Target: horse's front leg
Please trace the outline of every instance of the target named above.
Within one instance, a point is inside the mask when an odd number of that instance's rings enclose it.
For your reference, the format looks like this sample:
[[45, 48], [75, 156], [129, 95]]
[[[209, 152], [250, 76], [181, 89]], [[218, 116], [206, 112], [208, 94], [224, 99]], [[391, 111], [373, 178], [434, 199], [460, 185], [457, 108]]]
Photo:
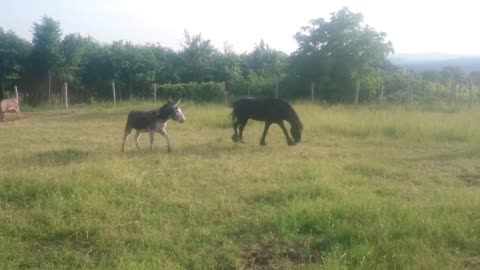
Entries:
[[265, 121], [265, 125], [263, 133], [260, 141], [260, 145], [264, 146], [266, 145], [265, 138], [266, 140], [266, 136], [268, 132], [269, 126], [270, 128], [271, 123], [267, 121], [266, 123]]
[[133, 139], [135, 139], [135, 143], [138, 150], [141, 150], [139, 145], [139, 141], [141, 133], [139, 130], [136, 130], [135, 138]]
[[291, 146], [291, 145], [295, 145], [295, 142], [291, 139], [285, 126], [283, 121], [279, 121], [281, 122], [278, 122], [278, 124], [281, 128], [286, 138], [287, 142], [287, 144]]
[[167, 133], [164, 129], [160, 129], [162, 130], [159, 130], [159, 133], [166, 138], [167, 144], [167, 152], [171, 152], [171, 149], [169, 137]]

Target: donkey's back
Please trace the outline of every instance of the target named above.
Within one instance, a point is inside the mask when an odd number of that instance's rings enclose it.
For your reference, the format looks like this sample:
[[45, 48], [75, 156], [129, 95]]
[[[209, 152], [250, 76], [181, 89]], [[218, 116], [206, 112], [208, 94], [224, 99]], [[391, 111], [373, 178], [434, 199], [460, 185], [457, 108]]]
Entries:
[[128, 115], [125, 130], [129, 130], [133, 129], [138, 130], [151, 130], [155, 129], [155, 123], [159, 120], [158, 117], [158, 111], [154, 110], [155, 111], [131, 111]]

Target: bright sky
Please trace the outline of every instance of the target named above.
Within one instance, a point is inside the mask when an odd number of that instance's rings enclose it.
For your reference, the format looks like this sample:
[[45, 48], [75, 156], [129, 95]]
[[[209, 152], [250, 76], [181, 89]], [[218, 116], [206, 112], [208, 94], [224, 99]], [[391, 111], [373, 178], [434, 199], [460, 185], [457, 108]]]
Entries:
[[431, 53], [472, 54], [480, 55], [480, 17], [477, 12], [480, 8], [480, 1], [476, 0], [326, 0], [281, 0], [273, 1], [251, 0], [66, 0], [0, 0], [1, 13], [0, 26], [7, 30], [11, 30], [31, 41], [31, 25], [45, 14], [60, 21], [64, 34], [77, 32], [83, 35], [90, 35], [100, 41], [127, 40], [139, 43], [155, 43], [178, 50], [184, 40], [184, 29], [188, 30], [191, 34], [201, 33], [203, 38], [210, 39], [217, 48], [222, 50], [226, 41], [238, 52], [251, 51], [256, 43], [262, 39], [273, 48], [289, 53], [298, 48], [293, 35], [312, 19], [320, 17], [328, 18], [330, 13], [337, 11], [344, 6], [348, 6], [352, 11], [364, 13], [365, 22], [376, 29], [388, 33], [387, 39], [393, 42], [396, 53]]

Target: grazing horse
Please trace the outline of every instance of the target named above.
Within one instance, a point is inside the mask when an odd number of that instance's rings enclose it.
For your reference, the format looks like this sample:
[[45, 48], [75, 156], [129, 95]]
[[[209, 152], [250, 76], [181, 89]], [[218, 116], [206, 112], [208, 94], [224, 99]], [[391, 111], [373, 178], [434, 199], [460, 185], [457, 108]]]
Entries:
[[158, 110], [146, 111], [131, 111], [128, 115], [121, 150], [123, 153], [125, 141], [133, 129], [136, 129], [135, 140], [137, 149], [140, 150], [139, 139], [141, 132], [148, 132], [150, 136], [150, 150], [153, 150], [153, 146], [154, 132], [158, 132], [166, 138], [168, 152], [171, 152], [169, 137], [165, 129], [167, 123], [170, 119], [182, 123], [185, 121], [185, 117], [182, 112], [179, 106], [180, 100], [176, 103], [169, 101]]
[[11, 111], [15, 111], [17, 114], [17, 119], [19, 118], [21, 113], [19, 107], [19, 103], [17, 98], [12, 98], [10, 99], [4, 99], [0, 101], [0, 120], [3, 121], [4, 121], [5, 115], [5, 113]]
[[[286, 138], [288, 145], [294, 145], [300, 142], [303, 126], [297, 114], [289, 104], [283, 100], [271, 98], [254, 98], [249, 97], [245, 98], [240, 98], [233, 103], [233, 108], [232, 117], [234, 132], [232, 139], [234, 142], [243, 141], [243, 131], [248, 120], [251, 119], [265, 122], [264, 130], [260, 141], [260, 145], [266, 145], [265, 139], [270, 125], [274, 123], [278, 124], [282, 130]], [[293, 141], [290, 137], [283, 122], [284, 120], [290, 123], [291, 129], [290, 131], [293, 138]], [[236, 131], [238, 127], [239, 132]]]

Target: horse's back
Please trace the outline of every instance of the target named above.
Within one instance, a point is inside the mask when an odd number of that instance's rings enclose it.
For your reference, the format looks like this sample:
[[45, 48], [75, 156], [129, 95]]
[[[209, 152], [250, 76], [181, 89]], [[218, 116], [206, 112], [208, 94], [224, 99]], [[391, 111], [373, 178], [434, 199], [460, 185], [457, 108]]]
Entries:
[[253, 98], [250, 97], [246, 98], [241, 98], [236, 100], [233, 104], [233, 114], [239, 118], [249, 118], [260, 121], [270, 121], [275, 122], [285, 120], [290, 113], [292, 109], [290, 105], [286, 102], [280, 99], [270, 98]]

